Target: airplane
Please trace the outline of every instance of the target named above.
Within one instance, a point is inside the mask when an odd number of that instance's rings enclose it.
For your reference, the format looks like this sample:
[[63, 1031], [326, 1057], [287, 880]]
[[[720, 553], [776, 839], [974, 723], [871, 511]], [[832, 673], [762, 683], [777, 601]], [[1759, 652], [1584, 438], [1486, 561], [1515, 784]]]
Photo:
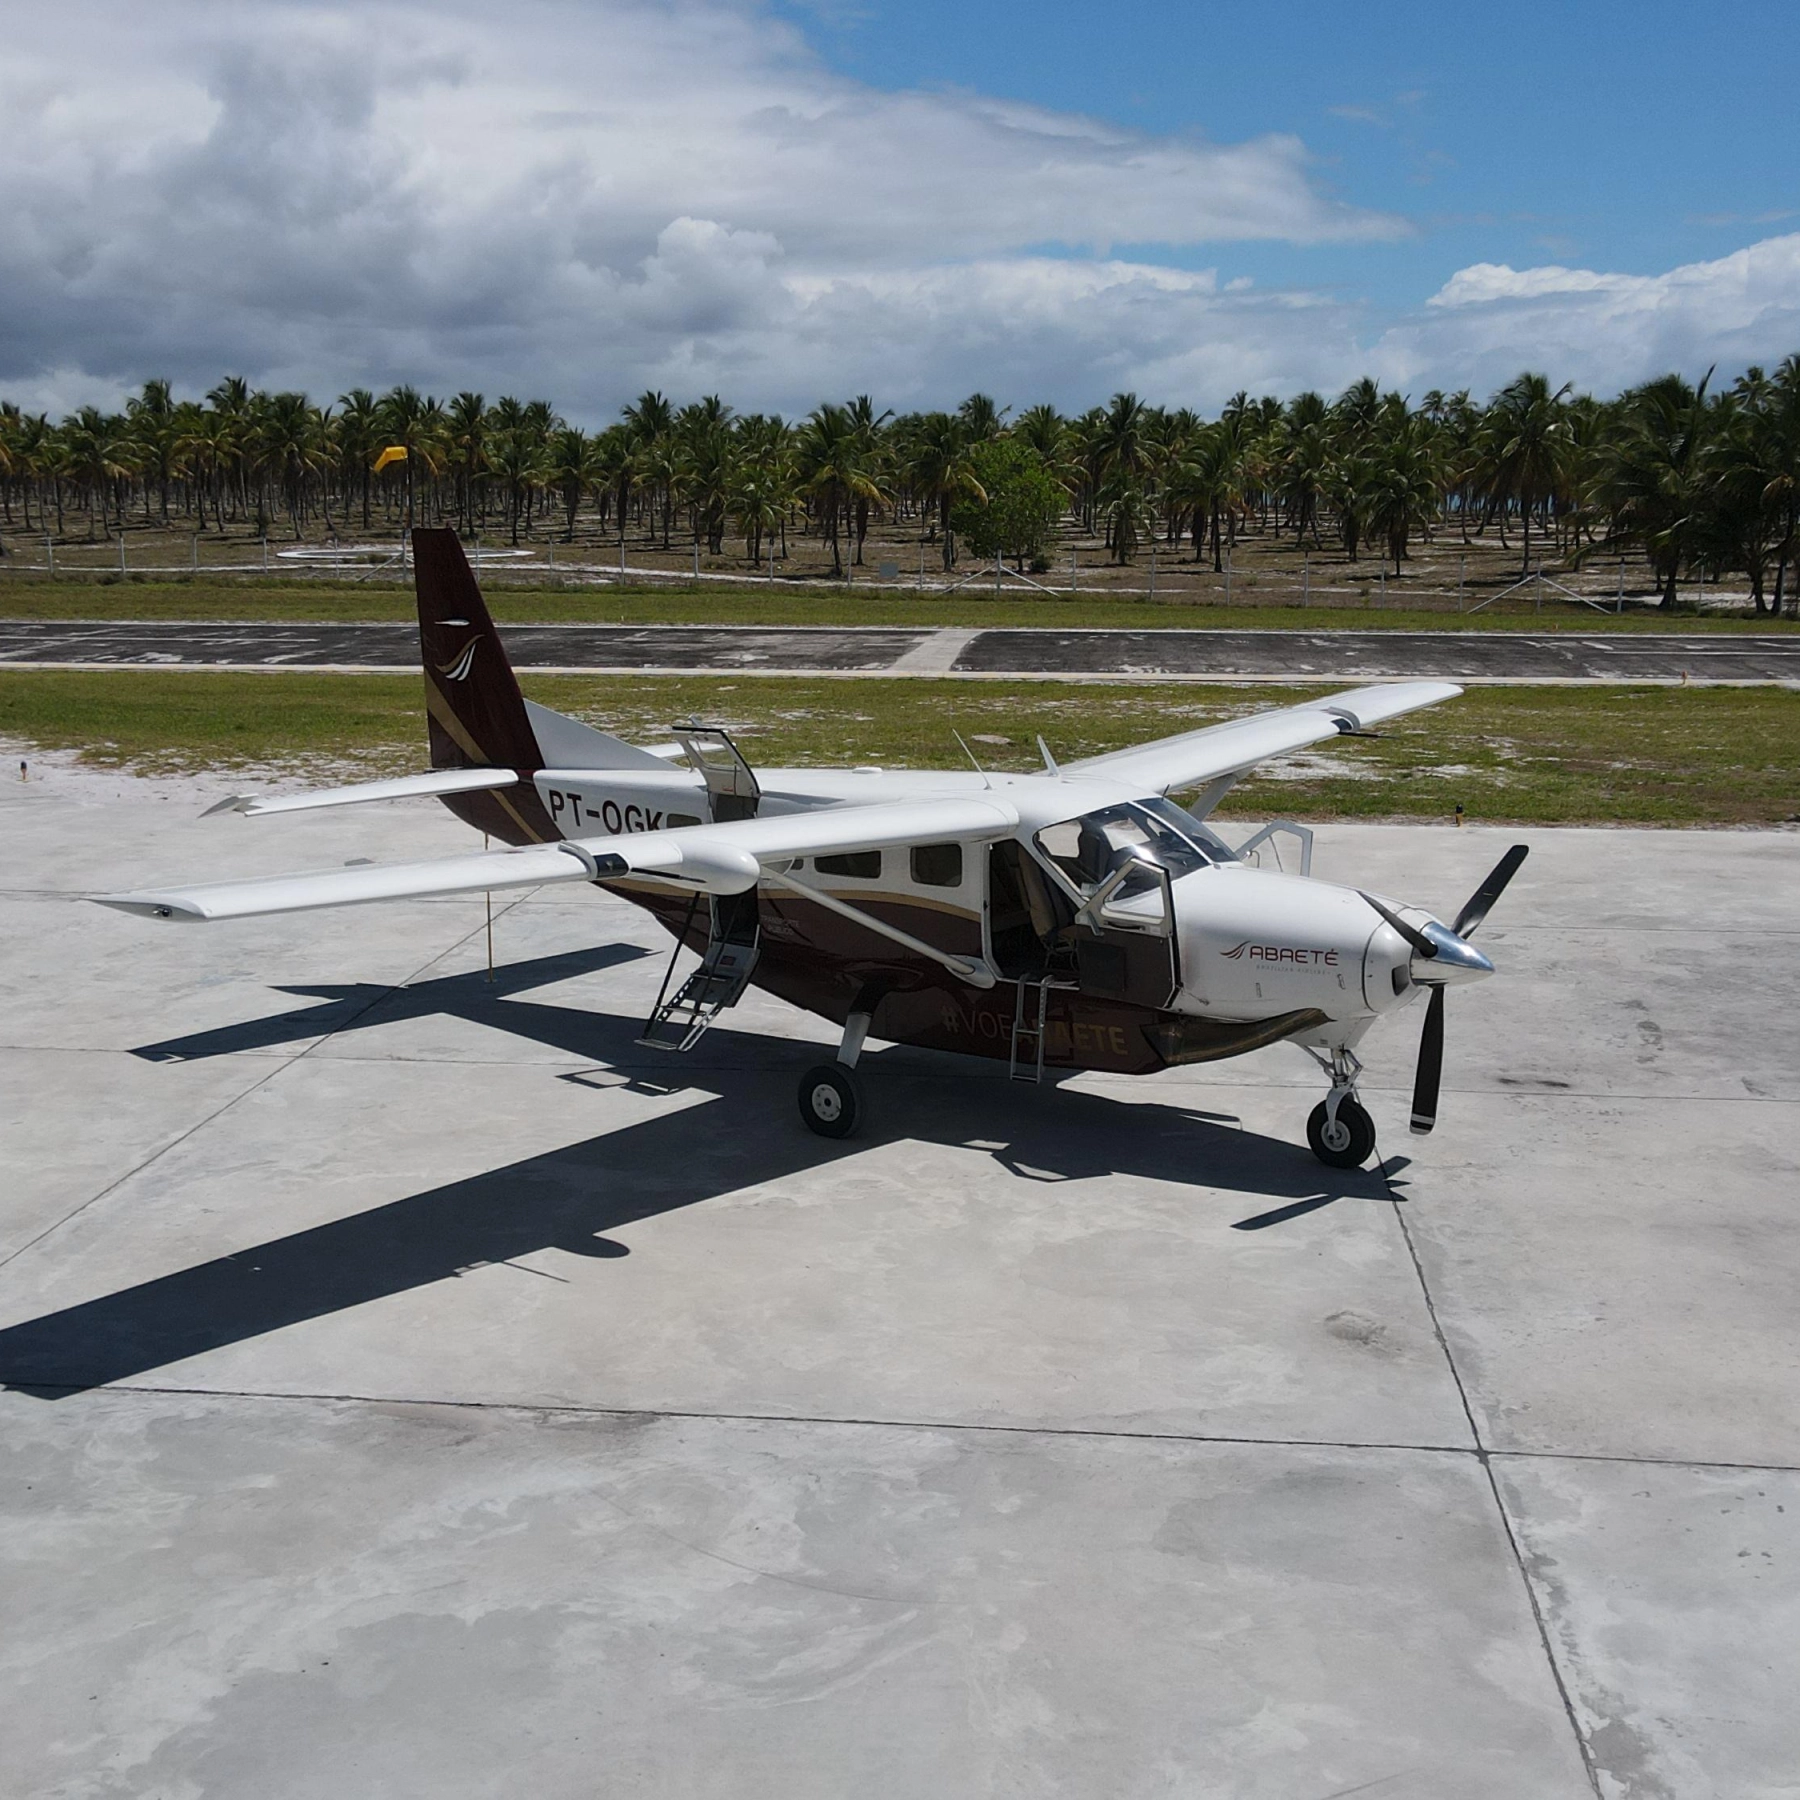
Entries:
[[[454, 528], [413, 532], [430, 772], [275, 798], [235, 795], [208, 811], [260, 815], [429, 795], [505, 847], [438, 859], [91, 897], [109, 907], [159, 920], [206, 922], [384, 900], [590, 883], [647, 909], [676, 941], [641, 1044], [683, 1053], [753, 985], [842, 1028], [836, 1057], [804, 1072], [797, 1097], [804, 1124], [824, 1137], [848, 1137], [867, 1116], [857, 1065], [867, 1038], [1006, 1060], [1019, 1080], [1079, 1069], [1135, 1074], [1235, 1057], [1284, 1040], [1311, 1054], [1330, 1086], [1305, 1123], [1313, 1154], [1333, 1168], [1361, 1167], [1375, 1150], [1375, 1125], [1357, 1094], [1359, 1043], [1375, 1022], [1427, 993], [1410, 1128], [1429, 1133], [1437, 1120], [1448, 988], [1492, 975], [1495, 966], [1469, 941], [1528, 853], [1515, 844], [1448, 924], [1419, 906], [1310, 877], [1252, 865], [1205, 821], [1232, 784], [1262, 761], [1456, 697], [1458, 685], [1424, 680], [1372, 685], [1060, 765], [1040, 736], [1041, 771], [753, 768], [726, 728], [696, 720], [672, 726], [670, 743], [638, 747], [524, 698]], [[700, 960], [678, 987], [673, 978], [684, 949]]]

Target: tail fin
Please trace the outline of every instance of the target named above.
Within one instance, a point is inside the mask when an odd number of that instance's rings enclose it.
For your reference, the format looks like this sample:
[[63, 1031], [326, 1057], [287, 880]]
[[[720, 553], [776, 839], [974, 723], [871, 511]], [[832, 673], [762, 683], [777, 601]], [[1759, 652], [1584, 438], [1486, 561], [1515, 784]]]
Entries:
[[419, 528], [412, 535], [431, 766], [435, 768], [512, 768], [522, 777], [521, 785], [508, 791], [444, 796], [444, 804], [462, 820], [509, 844], [555, 841], [559, 835], [530, 781], [544, 761], [515, 676], [454, 528]]

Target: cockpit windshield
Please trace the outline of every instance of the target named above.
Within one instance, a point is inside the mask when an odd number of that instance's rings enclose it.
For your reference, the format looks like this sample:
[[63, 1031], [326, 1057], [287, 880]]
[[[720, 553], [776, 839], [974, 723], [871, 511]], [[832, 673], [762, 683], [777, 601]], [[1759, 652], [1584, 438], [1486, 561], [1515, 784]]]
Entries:
[[[1166, 870], [1171, 880], [1212, 865], [1235, 860], [1229, 848], [1203, 825], [1162, 796], [1118, 805], [1046, 827], [1036, 834], [1036, 844], [1084, 896], [1093, 893], [1115, 871], [1132, 862], [1154, 864]], [[1155, 877], [1147, 869], [1129, 876], [1118, 892], [1123, 899], [1154, 884]]]

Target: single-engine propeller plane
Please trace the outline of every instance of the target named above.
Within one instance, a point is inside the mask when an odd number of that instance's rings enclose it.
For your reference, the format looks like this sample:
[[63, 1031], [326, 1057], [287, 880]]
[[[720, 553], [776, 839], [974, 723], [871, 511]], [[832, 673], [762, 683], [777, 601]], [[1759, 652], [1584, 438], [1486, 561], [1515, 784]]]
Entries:
[[[214, 810], [260, 814], [426, 795], [507, 847], [446, 858], [96, 897], [108, 906], [160, 920], [209, 921], [395, 899], [592, 882], [649, 910], [677, 940], [643, 1043], [684, 1052], [752, 983], [843, 1028], [839, 1052], [801, 1077], [799, 1111], [815, 1133], [848, 1136], [865, 1109], [856, 1066], [866, 1036], [1007, 1060], [1015, 1077], [1041, 1081], [1045, 1069], [1139, 1073], [1236, 1056], [1285, 1039], [1311, 1053], [1330, 1083], [1306, 1124], [1312, 1151], [1331, 1166], [1358, 1167], [1374, 1150], [1374, 1123], [1357, 1098], [1357, 1045], [1375, 1021], [1428, 991], [1411, 1126], [1429, 1132], [1438, 1111], [1447, 988], [1492, 974], [1494, 965], [1468, 941], [1527, 854], [1512, 847], [1448, 926], [1416, 905], [1247, 863], [1204, 821], [1231, 784], [1261, 761], [1457, 696], [1458, 686], [1424, 680], [1369, 686], [1059, 766], [1041, 738], [1042, 772], [753, 769], [725, 729], [699, 722], [673, 726], [670, 744], [642, 749], [524, 699], [454, 530], [413, 533], [431, 772], [292, 796], [230, 799]], [[684, 946], [700, 960], [682, 984], [672, 979]]]

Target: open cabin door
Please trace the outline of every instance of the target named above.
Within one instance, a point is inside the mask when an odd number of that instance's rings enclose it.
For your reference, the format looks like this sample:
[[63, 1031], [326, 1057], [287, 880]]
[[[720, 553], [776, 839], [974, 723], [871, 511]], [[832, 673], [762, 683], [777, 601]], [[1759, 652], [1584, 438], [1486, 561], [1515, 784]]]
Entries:
[[1169, 1006], [1179, 985], [1173, 900], [1167, 871], [1153, 864], [1133, 862], [1100, 887], [1080, 911], [1061, 884], [1016, 840], [1005, 840], [991, 846], [987, 861], [987, 920], [989, 955], [1004, 979], [1073, 988], [1096, 998], [1119, 1000], [1160, 1010]]
[[720, 727], [691, 722], [672, 727], [673, 735], [680, 742], [691, 766], [701, 775], [708, 793], [713, 824], [752, 818], [757, 814], [761, 796], [758, 778], [727, 731]]

